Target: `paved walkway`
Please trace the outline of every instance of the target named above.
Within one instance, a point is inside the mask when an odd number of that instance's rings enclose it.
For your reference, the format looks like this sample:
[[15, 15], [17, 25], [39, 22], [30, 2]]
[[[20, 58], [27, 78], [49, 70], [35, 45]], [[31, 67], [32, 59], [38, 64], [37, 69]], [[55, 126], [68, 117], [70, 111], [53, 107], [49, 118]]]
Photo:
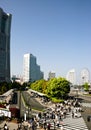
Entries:
[[70, 117], [72, 116], [70, 116], [66, 118], [66, 120], [65, 118], [63, 122], [64, 130], [88, 130], [88, 129], [82, 117], [78, 118], [74, 118], [74, 119]]
[[87, 107], [91, 107], [91, 103], [82, 103], [81, 102], [82, 106]]
[[[3, 128], [5, 123], [6, 123], [9, 129], [10, 130], [17, 130], [18, 126], [18, 124], [16, 123], [3, 121], [4, 122], [0, 123], [0, 128], [2, 128]], [[2, 130], [3, 130], [4, 129], [2, 129]]]
[[[70, 112], [69, 115], [68, 114], [64, 120], [63, 118], [62, 124], [59, 125], [59, 128], [56, 124], [55, 129], [56, 130], [61, 130], [61, 126], [63, 126], [64, 129], [62, 130], [89, 130], [87, 127], [85, 122], [83, 118], [81, 117], [74, 117], [73, 119]], [[51, 123], [51, 129], [54, 130], [54, 123]]]
[[[71, 117], [71, 113], [68, 115], [67, 116], [64, 120], [63, 118], [63, 122], [62, 120], [64, 129], [62, 130], [89, 130], [87, 127], [85, 122], [82, 117], [78, 117], [77, 119], [77, 117], [73, 118]], [[17, 123], [9, 122], [3, 121], [5, 122], [3, 122], [0, 124], [0, 128], [2, 128], [6, 122], [7, 126], [8, 125], [9, 130], [17, 130], [18, 126], [18, 124]], [[58, 126], [60, 127], [56, 126], [55, 127], [56, 130], [60, 130], [61, 129], [61, 125]], [[51, 123], [51, 129], [53, 130], [54, 128], [54, 123]], [[38, 130], [40, 130], [39, 127]]]
[[64, 130], [88, 130], [88, 129], [82, 117], [80, 118], [73, 118], [75, 119], [71, 118], [68, 118], [64, 120]]
[[[83, 118], [82, 117], [76, 118], [78, 117], [72, 118], [72, 116], [70, 112], [64, 120], [63, 118], [63, 125], [64, 129], [62, 130], [89, 130], [87, 127], [85, 122]], [[18, 124], [16, 123], [11, 122], [7, 122], [3, 121], [5, 122], [0, 123], [0, 128], [2, 128], [6, 122], [7, 126], [8, 125], [9, 130], [17, 130], [18, 126]], [[58, 126], [60, 127], [56, 126], [55, 125], [56, 130], [61, 130], [61, 125]], [[54, 123], [51, 123], [51, 129], [54, 130]], [[51, 105], [48, 104], [52, 109], [53, 105], [52, 103], [52, 105], [50, 104]], [[41, 130], [39, 127], [38, 130]], [[42, 102], [40, 100], [37, 101]], [[85, 105], [84, 103], [83, 105]], [[87, 104], [86, 105], [87, 107]]]
[[[64, 129], [62, 130], [89, 130], [87, 127], [87, 126], [83, 118], [83, 117], [76, 118], [78, 117], [72, 118], [72, 116], [70, 112], [68, 116], [67, 114], [67, 116], [64, 120], [63, 118], [63, 126]], [[40, 99], [36, 98], [37, 101], [40, 102], [41, 104], [47, 106], [45, 105], [50, 106], [51, 109], [53, 106], [54, 105], [50, 103], [50, 105], [48, 104], [49, 105], [41, 103], [41, 101]], [[58, 126], [55, 126], [56, 130], [61, 130], [61, 127], [62, 125], [59, 125], [59, 129]], [[54, 130], [54, 123], [51, 123], [51, 129]], [[81, 105], [85, 105], [91, 107], [91, 104], [84, 104], [84, 103]], [[81, 113], [79, 113], [80, 115], [81, 117]]]

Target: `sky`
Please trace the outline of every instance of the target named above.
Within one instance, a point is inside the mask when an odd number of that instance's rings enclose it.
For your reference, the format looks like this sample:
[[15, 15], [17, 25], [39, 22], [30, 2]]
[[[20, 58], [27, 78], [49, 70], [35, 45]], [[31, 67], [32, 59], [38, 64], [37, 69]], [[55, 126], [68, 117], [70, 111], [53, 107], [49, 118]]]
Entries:
[[22, 75], [23, 73], [23, 55], [27, 53], [32, 53], [37, 59], [37, 64], [40, 65], [41, 69], [44, 73], [44, 77], [47, 78], [50, 71], [56, 73], [56, 77], [61, 76], [61, 77], [65, 77], [68, 71], [74, 68], [76, 71], [78, 76], [79, 76], [81, 71], [83, 68], [87, 68], [91, 73], [91, 60], [90, 56], [91, 46], [91, 0], [0, 0], [0, 6], [3, 10], [4, 12], [12, 14], [11, 33], [11, 75]]

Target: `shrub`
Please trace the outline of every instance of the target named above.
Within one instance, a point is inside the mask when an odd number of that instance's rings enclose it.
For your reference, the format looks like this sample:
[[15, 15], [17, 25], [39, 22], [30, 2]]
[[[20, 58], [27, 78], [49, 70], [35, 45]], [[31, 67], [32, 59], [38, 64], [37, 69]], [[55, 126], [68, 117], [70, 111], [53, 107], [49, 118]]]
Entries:
[[56, 103], [60, 103], [64, 102], [64, 100], [55, 98], [52, 98], [52, 102]]

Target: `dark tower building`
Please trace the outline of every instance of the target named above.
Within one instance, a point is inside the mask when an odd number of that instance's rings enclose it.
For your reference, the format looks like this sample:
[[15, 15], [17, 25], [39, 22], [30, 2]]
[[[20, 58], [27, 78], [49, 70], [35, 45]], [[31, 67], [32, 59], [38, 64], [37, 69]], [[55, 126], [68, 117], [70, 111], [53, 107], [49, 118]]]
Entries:
[[9, 14], [5, 13], [0, 7], [0, 82], [9, 82], [10, 80], [10, 36], [11, 22], [11, 14]]

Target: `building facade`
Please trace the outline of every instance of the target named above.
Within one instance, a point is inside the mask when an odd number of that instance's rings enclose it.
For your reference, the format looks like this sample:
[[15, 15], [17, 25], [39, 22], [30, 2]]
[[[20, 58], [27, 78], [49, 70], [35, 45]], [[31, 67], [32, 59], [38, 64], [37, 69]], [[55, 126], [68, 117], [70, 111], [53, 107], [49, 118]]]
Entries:
[[12, 18], [11, 14], [9, 14], [5, 13], [0, 7], [0, 82], [10, 82], [10, 36], [11, 22], [11, 16]]
[[38, 64], [37, 66], [36, 57], [31, 54], [26, 54], [24, 55], [23, 66], [23, 82], [33, 82], [37, 80], [43, 79], [43, 73], [40, 69], [40, 67]]
[[75, 85], [76, 81], [76, 78], [75, 69], [70, 70], [67, 74], [66, 79], [73, 85]]
[[53, 79], [51, 78], [55, 78], [55, 72], [49, 72], [48, 76], [48, 80]]

